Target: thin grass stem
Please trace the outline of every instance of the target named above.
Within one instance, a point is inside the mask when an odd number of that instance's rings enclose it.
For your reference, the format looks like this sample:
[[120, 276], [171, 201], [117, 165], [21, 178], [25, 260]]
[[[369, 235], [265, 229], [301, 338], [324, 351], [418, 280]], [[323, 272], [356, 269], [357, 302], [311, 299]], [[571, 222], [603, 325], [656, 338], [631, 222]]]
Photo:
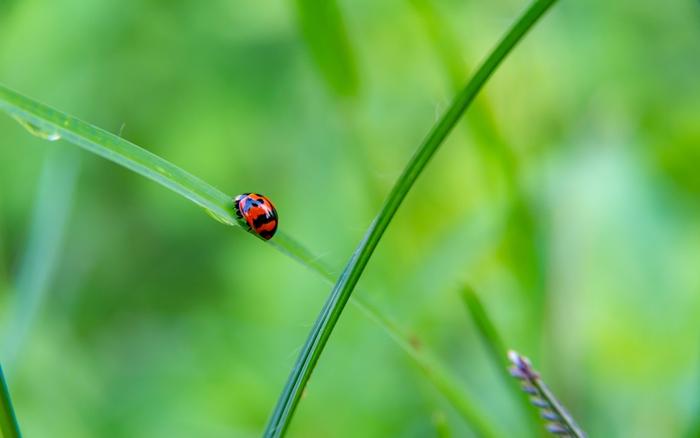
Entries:
[[513, 48], [556, 0], [536, 0], [524, 13], [510, 29], [453, 102], [448, 110], [434, 127], [409, 162], [388, 196], [383, 206], [345, 267], [315, 323], [277, 403], [265, 430], [264, 437], [276, 437], [284, 435], [290, 423], [303, 391], [344, 308], [375, 249], [403, 200], [429, 161], [488, 79]]
[[2, 433], [3, 438], [21, 438], [21, 435], [18, 423], [11, 400], [9, 389], [5, 377], [2, 367], [0, 365], [0, 430]]
[[491, 360], [514, 397], [519, 403], [523, 414], [528, 421], [534, 435], [539, 435], [541, 430], [537, 414], [531, 410], [528, 398], [519, 389], [513, 382], [510, 374], [507, 369], [509, 363], [507, 357], [507, 351], [503, 339], [484, 306], [475, 290], [470, 285], [464, 285], [460, 290], [462, 299], [466, 307], [489, 354]]
[[116, 135], [24, 96], [0, 84], [0, 109], [12, 116], [32, 134], [51, 141], [64, 139], [93, 153], [116, 163], [160, 184], [186, 198], [210, 212], [214, 218], [229, 225], [239, 225], [233, 212], [231, 198], [224, 193], [184, 170], [156, 155]]
[[[229, 196], [171, 163], [117, 136], [102, 130], [90, 124], [51, 108], [0, 85], [0, 108], [21, 121], [21, 124], [33, 134], [48, 140], [64, 139], [136, 172], [183, 196], [187, 199], [204, 208], [213, 218], [227, 225], [237, 225]], [[282, 230], [279, 230], [274, 239], [265, 242], [318, 275], [331, 285], [335, 279], [335, 274], [322, 260]], [[411, 349], [411, 344], [400, 336], [398, 332], [384, 325], [383, 321], [390, 321], [377, 309], [354, 298], [355, 304], [367, 315], [373, 315], [373, 319], [380, 325], [409, 357], [420, 364], [420, 368], [432, 376], [431, 361], [421, 359], [427, 353], [423, 350]], [[447, 388], [455, 388], [459, 386], [454, 378], [445, 373], [438, 373], [444, 376], [442, 385], [437, 385], [438, 379], [429, 380], [454, 406], [457, 411], [469, 422], [475, 411], [470, 398], [464, 393], [458, 403], [452, 402], [458, 398], [454, 393], [446, 393]]]

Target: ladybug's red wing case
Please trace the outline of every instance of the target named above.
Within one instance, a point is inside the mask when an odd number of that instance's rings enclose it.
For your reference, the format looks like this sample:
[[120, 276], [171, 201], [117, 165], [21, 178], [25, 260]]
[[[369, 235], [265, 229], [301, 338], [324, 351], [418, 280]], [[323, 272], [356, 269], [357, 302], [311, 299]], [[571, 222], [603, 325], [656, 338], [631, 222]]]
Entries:
[[278, 215], [274, 206], [268, 198], [262, 195], [253, 193], [246, 193], [237, 196], [234, 200], [234, 208], [238, 217], [244, 219], [250, 230], [254, 232], [265, 240], [272, 238], [276, 231], [278, 224]]

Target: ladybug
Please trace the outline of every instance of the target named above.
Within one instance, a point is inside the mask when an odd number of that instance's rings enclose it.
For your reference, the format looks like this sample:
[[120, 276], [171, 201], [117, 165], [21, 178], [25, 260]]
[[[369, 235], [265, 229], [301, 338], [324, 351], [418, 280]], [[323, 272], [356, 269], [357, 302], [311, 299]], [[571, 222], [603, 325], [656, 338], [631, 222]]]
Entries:
[[254, 193], [245, 193], [234, 197], [234, 207], [237, 217], [244, 220], [247, 224], [249, 229], [262, 238], [268, 241], [275, 234], [278, 224], [278, 215], [274, 206], [268, 198], [262, 195]]

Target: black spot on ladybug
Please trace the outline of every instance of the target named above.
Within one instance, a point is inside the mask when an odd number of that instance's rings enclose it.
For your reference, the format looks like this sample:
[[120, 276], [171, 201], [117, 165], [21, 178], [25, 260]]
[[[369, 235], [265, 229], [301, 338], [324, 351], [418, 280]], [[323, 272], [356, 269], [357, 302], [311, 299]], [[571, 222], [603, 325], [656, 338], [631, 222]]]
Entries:
[[275, 230], [270, 231], [266, 230], [261, 231], [259, 234], [262, 237], [267, 240], [267, 239], [271, 238], [274, 234], [274, 232], [276, 229], [275, 227]]
[[273, 217], [261, 214], [253, 219], [253, 226], [257, 228], [258, 227], [262, 226], [276, 219]]

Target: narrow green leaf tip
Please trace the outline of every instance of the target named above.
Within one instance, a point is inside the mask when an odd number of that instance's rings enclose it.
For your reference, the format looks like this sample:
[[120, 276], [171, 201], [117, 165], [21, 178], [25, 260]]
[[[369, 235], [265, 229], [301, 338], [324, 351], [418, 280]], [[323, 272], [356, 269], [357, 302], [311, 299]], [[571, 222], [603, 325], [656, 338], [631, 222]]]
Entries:
[[448, 110], [433, 128], [407, 165], [391, 191], [380, 211], [372, 223], [338, 279], [319, 315], [305, 343], [265, 429], [264, 436], [269, 437], [283, 436], [288, 428], [303, 391], [340, 316], [371, 256], [403, 200], [429, 161], [488, 79], [513, 48], [556, 0], [538, 0], [533, 3], [507, 33], [455, 99]]
[[0, 367], [0, 384], [3, 388], [0, 388], [0, 430], [2, 433], [3, 438], [21, 438], [21, 433], [11, 400], [9, 389], [1, 365]]
[[49, 140], [64, 139], [102, 157], [114, 162], [154, 181], [185, 197], [209, 212], [221, 222], [231, 225], [237, 224], [231, 206], [231, 200], [229, 196], [179, 167], [136, 145], [114, 134], [28, 98], [0, 84], [0, 110], [5, 111], [14, 118], [33, 135]]

